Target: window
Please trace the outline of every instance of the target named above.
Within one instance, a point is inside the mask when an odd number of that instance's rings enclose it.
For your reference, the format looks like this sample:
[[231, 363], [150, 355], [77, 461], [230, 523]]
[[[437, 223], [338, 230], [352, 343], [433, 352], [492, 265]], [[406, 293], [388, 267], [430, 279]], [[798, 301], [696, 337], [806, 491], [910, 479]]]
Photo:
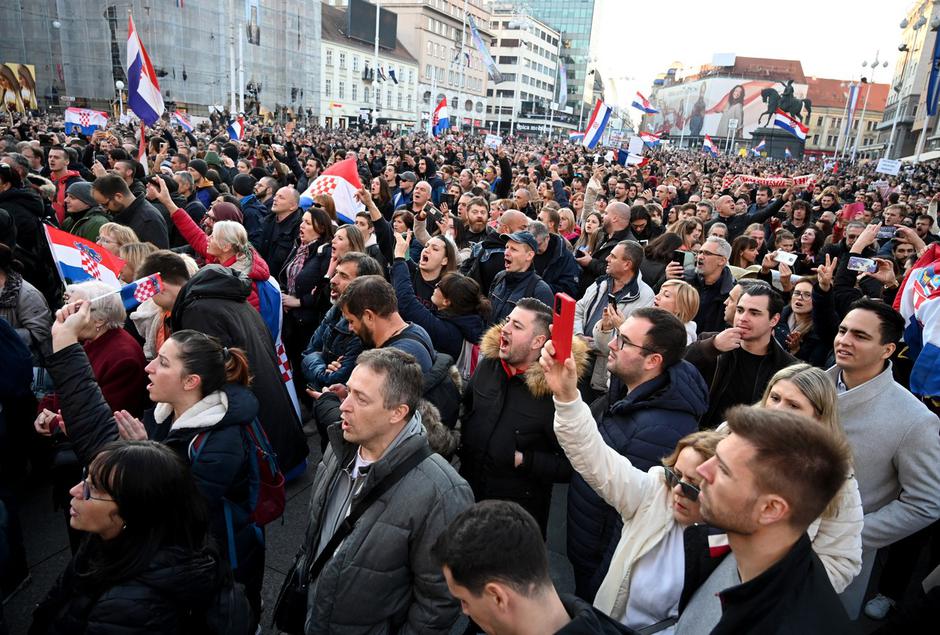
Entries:
[[356, 83], [352, 83], [351, 86], [351, 98], [353, 102], [358, 101], [358, 86]]
[[345, 82], [339, 80], [338, 85], [338, 98], [343, 99], [345, 98]]
[[425, 69], [425, 77], [426, 79], [430, 79], [432, 75], [431, 66], [430, 64], [426, 64]]
[[397, 108], [402, 111], [403, 105], [403, 96], [401, 92], [399, 92], [397, 96]]
[[381, 102], [381, 92], [380, 88], [376, 87], [375, 90], [375, 99], [376, 103], [380, 104]]
[[326, 79], [325, 82], [324, 88], [324, 92], [325, 96], [330, 97], [332, 96], [332, 82], [330, 79]]
[[355, 74], [359, 71], [359, 62], [360, 60], [358, 56], [353, 56], [352, 61], [352, 70]]
[[412, 110], [412, 96], [410, 93], [407, 98], [407, 110], [410, 111]]
[[389, 108], [393, 107], [392, 106], [392, 91], [390, 90], [386, 92], [386, 106]]
[[331, 49], [326, 49], [325, 58], [325, 62], [326, 66], [330, 67], [333, 66], [333, 50]]
[[371, 103], [370, 94], [371, 94], [371, 90], [369, 86], [364, 86], [363, 91], [363, 101], [367, 103]]
[[345, 70], [346, 68], [346, 56], [345, 52], [340, 52], [339, 55], [339, 66], [340, 70]]
[[819, 145], [819, 137], [821, 137], [817, 134], [813, 136], [812, 145], [817, 146]]
[[821, 116], [819, 116], [817, 120], [817, 125], [818, 127], [823, 125], [823, 117]]

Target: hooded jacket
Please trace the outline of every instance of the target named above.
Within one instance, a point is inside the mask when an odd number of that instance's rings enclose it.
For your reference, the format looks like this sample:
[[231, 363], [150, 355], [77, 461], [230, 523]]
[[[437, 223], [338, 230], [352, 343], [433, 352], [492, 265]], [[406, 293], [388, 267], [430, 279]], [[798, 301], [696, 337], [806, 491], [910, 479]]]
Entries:
[[531, 267], [527, 270], [522, 272], [509, 272], [503, 271], [494, 278], [488, 295], [492, 305], [489, 323], [494, 324], [498, 323], [510, 314], [519, 300], [528, 297], [532, 297], [541, 301], [551, 308], [554, 303], [554, 296], [551, 289]]
[[271, 275], [267, 264], [252, 245], [251, 250], [251, 256], [250, 265], [246, 267], [246, 258], [233, 257], [222, 263], [218, 258], [208, 253], [208, 237], [202, 229], [196, 224], [185, 210], [178, 208], [172, 212], [171, 219], [180, 233], [199, 256], [203, 258], [207, 264], [219, 264], [244, 272], [251, 281], [251, 290], [247, 300], [255, 309], [259, 309], [260, 305], [257, 290], [258, 283], [265, 283]]
[[277, 455], [279, 466], [285, 474], [303, 462], [309, 451], [296, 413], [279, 370], [272, 336], [260, 314], [246, 302], [251, 286], [247, 278], [233, 270], [216, 265], [208, 265], [195, 274], [179, 293], [171, 314], [171, 330], [193, 329], [219, 338], [224, 346], [241, 348], [247, 354], [252, 377], [251, 391], [264, 406], [258, 417]]
[[68, 187], [75, 182], [83, 180], [80, 173], [75, 170], [67, 170], [61, 174], [57, 175], [49, 173], [48, 177], [55, 187], [55, 195], [52, 205], [59, 223], [63, 221], [66, 212], [65, 205], [65, 198]]
[[[680, 438], [698, 430], [698, 420], [707, 410], [708, 388], [700, 373], [685, 360], [667, 368], [663, 374], [636, 387], [633, 391], [621, 396], [621, 382], [613, 377], [610, 392], [593, 403], [591, 409], [604, 442], [638, 469], [645, 472], [660, 464], [660, 459], [673, 451]], [[604, 576], [623, 524], [618, 511], [606, 503], [582, 477], [576, 474], [572, 478], [568, 499], [567, 552], [574, 569], [578, 596], [593, 597]]]
[[144, 196], [136, 197], [133, 202], [120, 212], [113, 215], [114, 222], [131, 227], [141, 242], [150, 242], [160, 249], [167, 249], [169, 245], [169, 239], [168, 228], [163, 218], [156, 209]]
[[[553, 293], [565, 293], [573, 297], [577, 297], [579, 286], [579, 278], [581, 270], [571, 251], [565, 247], [566, 240], [557, 234], [550, 234], [549, 245], [546, 253], [547, 261], [542, 270], [538, 272], [543, 281], [548, 284]], [[536, 256], [536, 260], [540, 260], [543, 256]]]
[[447, 312], [432, 312], [417, 300], [412, 284], [410, 271], [405, 260], [398, 257], [393, 263], [391, 276], [398, 300], [399, 312], [404, 320], [417, 324], [424, 328], [430, 337], [436, 351], [448, 354], [455, 360], [460, 357], [464, 342], [477, 343], [481, 336], [483, 328], [483, 319], [480, 314], [452, 315]]
[[[430, 556], [431, 546], [457, 515], [473, 504], [472, 494], [466, 483], [440, 455], [431, 455], [414, 468], [365, 510], [349, 536], [341, 543], [309, 589], [306, 635], [325, 634], [448, 633], [459, 616], [459, 605], [449, 593], [440, 568]], [[338, 423], [328, 429], [329, 445], [314, 479], [306, 535], [295, 566], [307, 567], [317, 554], [330, 504], [331, 492], [349, 478], [349, 470], [355, 460], [359, 446], [346, 441]], [[350, 498], [349, 507], [359, 500], [416, 451], [429, 444], [422, 429], [420, 415], [416, 415], [403, 429], [396, 440], [356, 483], [357, 488]]]
[[[551, 426], [554, 413], [552, 398], [541, 365], [535, 360], [523, 373], [509, 377], [499, 357], [501, 326], [497, 325], [490, 328], [483, 337], [480, 347], [481, 357], [463, 395], [462, 440], [458, 453], [461, 459], [461, 474], [470, 484], [477, 500], [492, 499], [512, 500], [520, 504], [536, 517], [544, 531], [553, 482], [567, 482], [571, 473], [571, 467], [556, 439]], [[575, 337], [572, 342], [572, 352], [581, 373], [585, 370], [587, 363], [586, 343]], [[523, 460], [519, 467], [514, 466], [515, 451], [522, 452]]]
[[[351, 374], [359, 354], [363, 348], [362, 342], [350, 329], [348, 323], [337, 306], [332, 306], [313, 335], [307, 348], [303, 353], [302, 370], [306, 381], [319, 388], [325, 388], [336, 383], [345, 383]], [[342, 356], [340, 368], [332, 372], [327, 370], [327, 366]]]
[[66, 212], [65, 216], [61, 223], [61, 228], [67, 232], [81, 237], [92, 242], [97, 240], [101, 226], [110, 220], [100, 206], [96, 205], [82, 212], [76, 213], [72, 213]]
[[[234, 547], [237, 560], [242, 560], [256, 549], [261, 548], [255, 531], [249, 522], [249, 465], [240, 427], [250, 424], [258, 414], [258, 402], [246, 387], [228, 383], [223, 388], [204, 397], [174, 421], [171, 405], [162, 403], [145, 413], [143, 422], [149, 438], [167, 445], [192, 465], [192, 473], [196, 486], [205, 497], [209, 508], [210, 530], [219, 544], [228, 549]], [[80, 463], [86, 466], [106, 444], [119, 438], [117, 425], [96, 381], [84, 349], [77, 343], [50, 355], [48, 359], [48, 369], [55, 382], [69, 439]], [[193, 461], [190, 447], [195, 437], [206, 430], [212, 433], [204, 437], [198, 460]], [[231, 503], [228, 507], [232, 514], [234, 542], [228, 540], [223, 498]]]

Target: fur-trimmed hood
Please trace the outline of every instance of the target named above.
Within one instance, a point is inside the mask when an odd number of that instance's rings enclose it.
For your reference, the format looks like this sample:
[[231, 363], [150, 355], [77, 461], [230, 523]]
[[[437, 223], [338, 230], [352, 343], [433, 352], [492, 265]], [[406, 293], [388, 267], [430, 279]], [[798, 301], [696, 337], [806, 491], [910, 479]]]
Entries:
[[[544, 376], [544, 371], [539, 363], [535, 362], [529, 366], [525, 373], [526, 384], [532, 395], [538, 398], [551, 394]], [[480, 344], [481, 358], [498, 359], [501, 325], [496, 323], [484, 334]], [[578, 376], [581, 377], [588, 368], [588, 346], [581, 337], [574, 337], [572, 343], [572, 354], [578, 366]]]

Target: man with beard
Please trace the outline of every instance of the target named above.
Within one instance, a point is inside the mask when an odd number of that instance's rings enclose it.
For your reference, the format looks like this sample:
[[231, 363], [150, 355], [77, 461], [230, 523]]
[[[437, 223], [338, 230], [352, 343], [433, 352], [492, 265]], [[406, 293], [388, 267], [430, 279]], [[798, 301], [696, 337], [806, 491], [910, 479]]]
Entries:
[[[716, 454], [696, 468], [703, 480], [699, 497], [701, 513], [708, 525], [725, 530], [737, 567], [732, 573], [734, 586], [710, 589], [711, 578], [699, 590], [683, 617], [689, 619], [697, 597], [718, 591], [721, 615], [712, 635], [739, 633], [795, 633], [816, 634], [849, 632], [849, 621], [806, 532], [846, 481], [844, 476], [852, 471], [848, 444], [826, 427], [800, 414], [738, 405], [727, 413], [730, 435], [718, 443]], [[702, 627], [701, 618], [695, 624]]]
[[316, 179], [319, 174], [319, 164], [317, 159], [310, 157], [304, 162], [303, 173], [298, 179], [297, 184], [297, 190], [302, 193], [306, 191], [310, 184]]
[[773, 331], [779, 320], [784, 302], [777, 292], [767, 284], [756, 284], [747, 288], [737, 302], [733, 327], [716, 334], [704, 334], [702, 339], [689, 346], [685, 359], [698, 368], [710, 388], [708, 411], [699, 423], [702, 429], [714, 428], [724, 420], [726, 410], [734, 405], [757, 403], [771, 377], [779, 370], [799, 361], [785, 351], [773, 337]]
[[492, 231], [487, 228], [487, 222], [489, 215], [489, 205], [484, 197], [472, 197], [467, 204], [466, 222], [457, 224], [458, 229], [456, 242], [459, 249], [469, 248], [472, 244], [481, 242]]
[[[345, 384], [355, 366], [357, 358], [363, 347], [360, 339], [353, 333], [336, 302], [352, 281], [361, 276], [383, 274], [378, 262], [370, 256], [357, 252], [350, 252], [341, 257], [330, 280], [330, 300], [333, 304], [316, 330], [303, 354], [301, 368], [308, 385], [308, 394], [314, 397], [314, 392], [325, 390], [337, 384]], [[316, 419], [321, 441], [321, 450], [325, 449], [327, 441], [326, 424]]]
[[114, 222], [130, 227], [134, 231], [141, 242], [150, 242], [162, 250], [169, 246], [168, 227], [162, 216], [144, 196], [136, 197], [131, 193], [124, 179], [114, 174], [107, 174], [96, 179], [92, 186], [92, 195], [97, 204], [110, 214]]
[[592, 254], [582, 253], [576, 257], [576, 261], [582, 268], [580, 279], [580, 289], [583, 290], [590, 286], [597, 278], [605, 273], [607, 266], [607, 257], [617, 244], [624, 240], [635, 240], [630, 227], [631, 215], [631, 208], [625, 203], [618, 201], [608, 203], [602, 218], [602, 227], [605, 237]]

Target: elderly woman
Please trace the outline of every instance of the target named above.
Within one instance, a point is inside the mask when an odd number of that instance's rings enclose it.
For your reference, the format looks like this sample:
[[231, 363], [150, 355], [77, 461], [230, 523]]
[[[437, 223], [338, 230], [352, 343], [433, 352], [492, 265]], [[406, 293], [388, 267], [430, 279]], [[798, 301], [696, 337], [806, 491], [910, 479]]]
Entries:
[[[211, 223], [211, 235], [207, 236], [183, 209], [176, 208], [171, 215], [173, 223], [195, 252], [205, 260], [206, 264], [220, 264], [240, 272], [251, 280], [252, 286], [248, 301], [253, 307], [260, 310], [260, 304], [257, 290], [259, 283], [265, 283], [271, 275], [267, 264], [250, 243], [244, 226], [232, 220], [216, 220], [220, 209], [226, 209], [229, 203], [216, 203], [206, 217], [215, 216]], [[165, 184], [161, 188], [161, 197], [166, 192]]]
[[[67, 286], [65, 294], [66, 303], [81, 300], [91, 301], [91, 320], [78, 334], [78, 339], [89, 361], [96, 382], [111, 411], [126, 411], [137, 417], [141, 416], [148, 403], [146, 389], [148, 381], [145, 370], [146, 362], [141, 346], [123, 327], [126, 315], [120, 296], [107, 284], [96, 280]], [[55, 435], [56, 456], [53, 469], [54, 497], [60, 508], [66, 511], [66, 522], [68, 522], [68, 490], [79, 478], [81, 467], [70, 446], [61, 435]], [[62, 423], [58, 393], [50, 393], [40, 402], [36, 422], [37, 429], [54, 430], [60, 429]], [[74, 553], [81, 535], [70, 529], [69, 538]]]
[[132, 228], [114, 222], [110, 222], [102, 225], [99, 229], [98, 237], [96, 243], [112, 254], [119, 257], [120, 249], [126, 244], [141, 242]]
[[48, 352], [51, 336], [50, 332], [52, 317], [48, 305], [41, 292], [23, 278], [21, 263], [13, 258], [13, 251], [6, 245], [0, 242], [0, 318], [5, 319], [14, 329], [33, 354], [34, 365], [39, 365], [44, 356]]
[[152, 243], [142, 243], [139, 242], [126, 244], [119, 249], [119, 257], [124, 260], [125, 264], [120, 273], [119, 277], [123, 283], [130, 283], [137, 279], [136, 273], [142, 263], [151, 254], [158, 250]]

